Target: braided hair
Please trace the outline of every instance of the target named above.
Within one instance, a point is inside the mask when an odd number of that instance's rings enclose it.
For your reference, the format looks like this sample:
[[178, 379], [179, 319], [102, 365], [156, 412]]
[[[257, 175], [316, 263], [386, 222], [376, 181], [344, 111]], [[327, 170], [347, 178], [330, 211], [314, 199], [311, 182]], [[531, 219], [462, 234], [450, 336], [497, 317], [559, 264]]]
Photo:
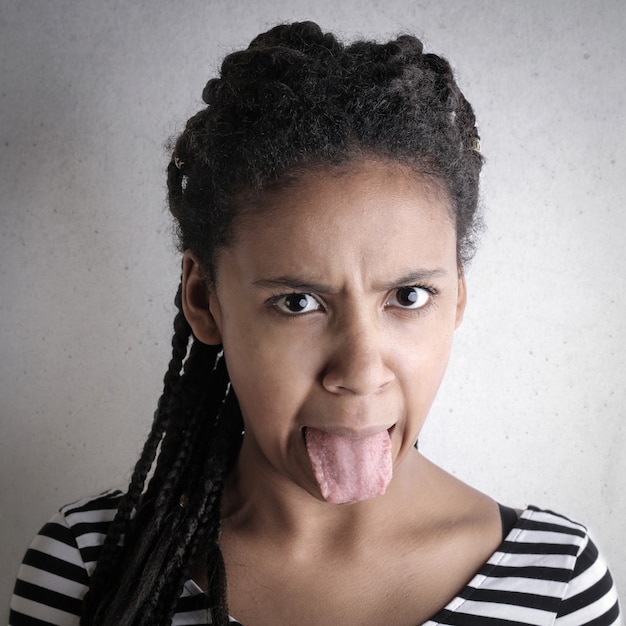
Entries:
[[[214, 281], [217, 254], [233, 240], [233, 220], [245, 207], [262, 205], [264, 193], [292, 184], [307, 171], [369, 159], [401, 163], [436, 181], [446, 192], [456, 230], [459, 267], [471, 259], [480, 222], [477, 209], [479, 175], [482, 164], [473, 109], [458, 88], [448, 61], [433, 54], [425, 54], [420, 40], [406, 34], [384, 44], [362, 40], [346, 46], [312, 22], [280, 25], [256, 37], [247, 49], [229, 54], [222, 63], [220, 77], [209, 80], [202, 94], [207, 106], [190, 119], [174, 145], [167, 173], [169, 205], [176, 222], [181, 251], [192, 250], [209, 282]], [[179, 286], [171, 358], [151, 432], [106, 537], [85, 601], [81, 624], [116, 625], [169, 624], [190, 569], [200, 554], [205, 554], [209, 585], [206, 602], [213, 624], [227, 625], [226, 573], [219, 545], [221, 497], [226, 476], [235, 464], [242, 440], [243, 421], [220, 346], [208, 346], [195, 339], [183, 313]]]

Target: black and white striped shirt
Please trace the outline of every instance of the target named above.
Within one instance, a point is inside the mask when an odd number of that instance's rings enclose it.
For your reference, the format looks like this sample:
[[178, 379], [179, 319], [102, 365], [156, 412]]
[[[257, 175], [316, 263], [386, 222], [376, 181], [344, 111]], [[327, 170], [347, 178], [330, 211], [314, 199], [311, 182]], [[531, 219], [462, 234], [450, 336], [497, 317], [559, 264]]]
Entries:
[[[616, 591], [606, 565], [583, 526], [553, 512], [530, 507], [523, 512], [498, 549], [456, 598], [423, 625], [488, 626], [498, 625], [509, 626], [618, 626], [622, 624]], [[65, 506], [36, 536], [21, 565], [12, 600], [9, 624], [13, 626], [78, 625], [82, 599], [85, 593], [109, 524], [114, 517], [121, 493], [112, 491]], [[210, 624], [203, 593], [192, 580], [185, 584], [173, 621], [174, 626]]]

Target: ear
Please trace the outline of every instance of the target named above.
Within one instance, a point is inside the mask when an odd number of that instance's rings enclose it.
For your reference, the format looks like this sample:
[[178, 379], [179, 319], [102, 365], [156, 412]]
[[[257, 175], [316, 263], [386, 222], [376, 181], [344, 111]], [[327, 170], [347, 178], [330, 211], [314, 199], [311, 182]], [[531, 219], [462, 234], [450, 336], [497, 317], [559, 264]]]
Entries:
[[196, 338], [203, 343], [210, 345], [217, 345], [221, 343], [219, 306], [214, 292], [207, 284], [199, 263], [190, 250], [186, 250], [183, 257], [182, 284], [182, 304], [183, 312], [187, 321], [190, 325]]
[[467, 290], [464, 272], [462, 268], [459, 266], [458, 275], [458, 282], [457, 301], [456, 314], [455, 329], [459, 327], [463, 319], [465, 309], [467, 301]]

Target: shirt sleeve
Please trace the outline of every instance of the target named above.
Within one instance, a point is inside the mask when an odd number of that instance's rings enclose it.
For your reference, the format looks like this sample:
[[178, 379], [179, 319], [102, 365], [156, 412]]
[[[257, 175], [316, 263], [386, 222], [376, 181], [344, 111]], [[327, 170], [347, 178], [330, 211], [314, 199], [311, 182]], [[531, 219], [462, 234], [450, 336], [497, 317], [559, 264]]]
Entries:
[[573, 573], [562, 601], [555, 622], [555, 626], [623, 626], [617, 593], [613, 580], [607, 565], [593, 541], [587, 536], [578, 555]]
[[63, 513], [58, 513], [41, 530], [31, 544], [19, 569], [10, 607], [9, 626], [73, 626], [79, 624], [83, 597], [87, 590], [89, 578], [74, 535]]

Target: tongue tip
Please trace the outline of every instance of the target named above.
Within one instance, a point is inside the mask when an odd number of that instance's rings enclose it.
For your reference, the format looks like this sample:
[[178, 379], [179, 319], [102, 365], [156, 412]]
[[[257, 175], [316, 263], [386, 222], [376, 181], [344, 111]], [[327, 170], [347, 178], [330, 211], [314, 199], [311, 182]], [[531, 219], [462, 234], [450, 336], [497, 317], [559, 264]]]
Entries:
[[321, 491], [323, 497], [326, 502], [333, 504], [350, 504], [375, 498], [384, 495], [387, 488], [387, 484], [383, 484], [377, 489], [367, 490], [362, 490], [357, 493], [346, 493], [342, 490], [325, 489]]

